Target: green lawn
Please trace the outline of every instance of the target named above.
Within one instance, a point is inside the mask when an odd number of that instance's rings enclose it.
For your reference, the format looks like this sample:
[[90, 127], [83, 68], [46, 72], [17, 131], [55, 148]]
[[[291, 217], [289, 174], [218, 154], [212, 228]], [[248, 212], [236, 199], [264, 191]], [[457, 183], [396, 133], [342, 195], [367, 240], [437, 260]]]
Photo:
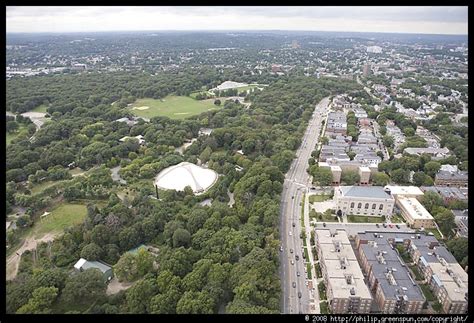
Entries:
[[439, 231], [437, 230], [439, 229], [433, 228], [428, 228], [430, 229], [425, 229], [425, 232], [429, 232], [433, 233], [434, 237], [438, 240], [442, 240], [442, 237]]
[[326, 291], [326, 287], [323, 281], [322, 281], [318, 284], [318, 288], [320, 299], [322, 300], [326, 300], [327, 298]]
[[348, 222], [351, 223], [383, 223], [383, 221], [382, 217], [370, 216], [352, 215], [348, 215], [347, 218]]
[[320, 266], [317, 262], [315, 265], [315, 270], [317, 278], [322, 278], [322, 273], [320, 267]]
[[411, 257], [406, 248], [401, 244], [397, 244], [396, 247], [400, 255], [400, 256], [405, 263], [411, 263], [412, 261]]
[[326, 301], [322, 301], [321, 303], [320, 301], [320, 306], [321, 314], [330, 314], [329, 311], [328, 303]]
[[18, 130], [13, 133], [6, 133], [6, 143], [7, 145], [11, 143], [11, 141], [19, 137], [19, 136], [24, 134], [28, 136], [27, 126], [23, 124], [19, 123], [19, 125]]
[[306, 261], [309, 261], [309, 256], [308, 251], [306, 245], [304, 248], [304, 253]]
[[329, 195], [313, 195], [309, 196], [309, 201], [310, 203], [321, 202], [331, 199], [331, 196]]
[[415, 276], [415, 279], [420, 281], [424, 279], [423, 276], [420, 271], [416, 265], [412, 265], [414, 266], [410, 266], [410, 268], [413, 272]]
[[196, 98], [197, 94], [207, 95], [209, 98], [209, 96], [213, 97], [214, 95], [207, 91], [198, 91], [191, 93], [189, 96], [194, 99]]
[[37, 221], [34, 228], [34, 233], [37, 238], [41, 237], [45, 234], [51, 232], [62, 232], [66, 228], [75, 224], [81, 223], [87, 215], [87, 209], [85, 203], [77, 204], [79, 203], [62, 203], [54, 209], [52, 211], [48, 210], [51, 213], [45, 217]]
[[38, 184], [35, 184], [30, 190], [32, 195], [34, 195], [41, 192], [47, 188], [63, 181], [46, 181]]
[[[139, 117], [150, 118], [157, 116], [165, 116], [174, 119], [182, 119], [211, 110], [220, 109], [221, 107], [214, 105], [214, 99], [200, 100], [200, 101], [184, 96], [168, 96], [163, 99], [152, 99], [150, 98], [140, 99], [134, 102], [131, 109], [132, 113]], [[138, 108], [140, 107], [150, 107], [147, 109], [141, 110], [132, 108]]]
[[47, 113], [47, 110], [48, 106], [47, 106], [43, 104], [39, 106], [32, 110], [32, 112], [38, 112]]
[[421, 284], [419, 285], [427, 301], [435, 301], [436, 299], [436, 298], [432, 292], [430, 288], [427, 284]]
[[307, 273], [308, 279], [311, 280], [312, 278], [311, 269], [311, 265], [308, 261], [308, 263], [306, 263]]
[[395, 214], [394, 213], [391, 217], [391, 222], [394, 223], [405, 223], [405, 222], [402, 216]]

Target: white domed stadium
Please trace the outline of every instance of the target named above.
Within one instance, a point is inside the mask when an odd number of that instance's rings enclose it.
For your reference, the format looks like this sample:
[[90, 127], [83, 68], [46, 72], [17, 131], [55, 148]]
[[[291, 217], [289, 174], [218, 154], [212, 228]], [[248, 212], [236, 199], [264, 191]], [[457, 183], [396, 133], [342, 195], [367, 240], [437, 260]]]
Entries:
[[209, 189], [217, 181], [218, 175], [214, 170], [204, 168], [188, 162], [182, 162], [182, 163], [169, 167], [161, 171], [156, 177], [154, 183], [159, 188], [172, 190], [183, 191], [186, 186], [190, 186], [194, 193], [202, 193]]

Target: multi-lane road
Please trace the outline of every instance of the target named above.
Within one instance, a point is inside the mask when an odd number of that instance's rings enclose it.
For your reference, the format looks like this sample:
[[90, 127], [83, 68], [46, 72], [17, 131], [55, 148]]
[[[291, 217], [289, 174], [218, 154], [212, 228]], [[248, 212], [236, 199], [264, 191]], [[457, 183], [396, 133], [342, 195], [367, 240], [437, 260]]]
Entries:
[[[280, 220], [280, 230], [282, 251], [280, 253], [280, 274], [282, 290], [282, 298], [281, 303], [282, 313], [288, 314], [309, 313], [309, 301], [310, 295], [308, 287], [306, 285], [306, 275], [303, 256], [303, 245], [299, 235], [302, 231], [301, 222], [301, 213], [304, 193], [311, 184], [309, 175], [306, 171], [311, 154], [318, 141], [321, 129], [321, 124], [322, 120], [326, 115], [329, 102], [329, 97], [322, 100], [317, 104], [304, 136], [300, 147], [296, 153], [296, 157], [293, 161], [288, 172], [285, 177], [285, 181], [281, 197]], [[295, 260], [297, 255], [300, 260]]]

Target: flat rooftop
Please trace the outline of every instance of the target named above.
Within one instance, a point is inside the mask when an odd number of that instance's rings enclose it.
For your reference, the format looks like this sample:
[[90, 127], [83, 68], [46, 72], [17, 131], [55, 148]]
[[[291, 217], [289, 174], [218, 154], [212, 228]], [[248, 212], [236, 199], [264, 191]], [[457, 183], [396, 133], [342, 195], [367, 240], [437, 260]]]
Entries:
[[360, 246], [361, 252], [365, 255], [370, 265], [372, 273], [376, 278], [384, 294], [386, 299], [397, 299], [397, 297], [405, 297], [406, 300], [411, 301], [423, 301], [424, 299], [422, 292], [410, 276], [408, 270], [403, 262], [398, 256], [397, 252], [387, 244], [364, 244]]
[[346, 197], [375, 198], [393, 200], [392, 196], [386, 192], [382, 186], [340, 186], [337, 188], [335, 188], [335, 191], [339, 191], [341, 195]]
[[433, 220], [433, 216], [427, 211], [419, 201], [415, 198], [400, 197], [398, 200], [399, 205], [407, 212], [409, 213], [410, 217], [414, 219], [415, 220]]
[[358, 297], [368, 299], [372, 298], [369, 290], [364, 281], [364, 277], [345, 230], [337, 230], [315, 229], [316, 239], [318, 247], [321, 253], [321, 261], [326, 268], [327, 274], [327, 283], [330, 287], [334, 298], [343, 298]]
[[392, 195], [424, 195], [423, 191], [419, 188], [415, 186], [396, 186], [388, 185], [384, 187], [388, 189], [389, 189]]

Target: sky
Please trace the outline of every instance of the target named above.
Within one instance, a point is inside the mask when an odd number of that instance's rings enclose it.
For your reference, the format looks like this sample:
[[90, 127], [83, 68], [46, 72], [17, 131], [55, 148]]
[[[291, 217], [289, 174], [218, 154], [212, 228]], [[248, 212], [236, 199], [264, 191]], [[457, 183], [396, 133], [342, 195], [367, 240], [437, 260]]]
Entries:
[[323, 31], [380, 32], [432, 34], [468, 34], [468, 7], [451, 6], [435, 7], [377, 7], [373, 6], [351, 7], [304, 7], [300, 6], [288, 7], [275, 6], [271, 7], [237, 7], [197, 6], [173, 7], [167, 6], [145, 7], [111, 7], [92, 6], [88, 7], [6, 6], [6, 32], [59, 32], [130, 31], [190, 30], [290, 30]]

